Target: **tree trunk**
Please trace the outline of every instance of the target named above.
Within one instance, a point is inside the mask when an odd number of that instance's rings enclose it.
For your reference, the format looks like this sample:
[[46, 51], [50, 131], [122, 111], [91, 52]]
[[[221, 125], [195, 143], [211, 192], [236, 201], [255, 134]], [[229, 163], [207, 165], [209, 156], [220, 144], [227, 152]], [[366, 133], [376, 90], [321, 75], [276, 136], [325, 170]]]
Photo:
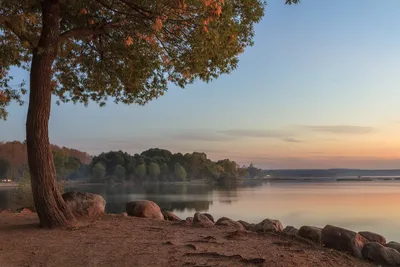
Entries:
[[58, 0], [44, 0], [42, 3], [42, 29], [40, 39], [37, 48], [34, 49], [32, 58], [30, 78], [30, 88], [29, 105], [26, 124], [26, 136], [29, 168], [30, 168], [32, 192], [41, 227], [51, 228], [69, 226], [75, 224], [75, 219], [63, 200], [61, 194], [56, 185], [56, 173], [48, 133], [48, 123], [50, 115], [52, 89], [51, 85], [52, 73], [52, 65], [57, 55], [59, 32], [59, 5]]

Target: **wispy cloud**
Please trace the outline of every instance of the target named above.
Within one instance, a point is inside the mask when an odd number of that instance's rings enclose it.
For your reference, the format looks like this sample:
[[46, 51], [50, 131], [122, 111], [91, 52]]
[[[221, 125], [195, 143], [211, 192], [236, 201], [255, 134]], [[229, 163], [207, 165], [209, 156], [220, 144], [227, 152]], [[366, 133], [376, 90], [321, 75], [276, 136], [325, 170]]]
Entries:
[[264, 138], [283, 138], [291, 134], [285, 131], [272, 129], [270, 130], [252, 129], [246, 130], [248, 129], [234, 129], [230, 130], [226, 130], [218, 132], [228, 136], [243, 137]]
[[325, 125], [313, 126], [310, 125], [306, 126], [302, 126], [302, 128], [315, 132], [320, 132], [336, 134], [368, 134], [373, 132], [377, 130], [375, 127], [366, 126], [346, 125]]
[[234, 139], [234, 135], [229, 137], [225, 135], [220, 133], [216, 133], [212, 131], [208, 132], [204, 131], [199, 131], [195, 132], [189, 131], [185, 131], [187, 132], [184, 132], [173, 134], [170, 137], [177, 140], [196, 141], [201, 141], [214, 142], [214, 141], [218, 142], [230, 140]]
[[285, 137], [285, 138], [280, 139], [285, 142], [294, 143], [300, 143], [304, 141], [297, 139], [289, 137]]

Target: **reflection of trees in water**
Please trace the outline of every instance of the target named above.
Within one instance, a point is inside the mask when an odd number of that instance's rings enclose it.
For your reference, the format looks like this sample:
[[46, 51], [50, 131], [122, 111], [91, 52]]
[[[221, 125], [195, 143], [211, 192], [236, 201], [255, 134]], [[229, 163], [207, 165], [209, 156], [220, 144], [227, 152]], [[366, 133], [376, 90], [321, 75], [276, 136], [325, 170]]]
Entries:
[[157, 203], [163, 211], [164, 210], [177, 211], [182, 212], [186, 210], [192, 210], [197, 212], [204, 211], [208, 211], [210, 206], [212, 203], [212, 201], [207, 201], [204, 200], [200, 201], [183, 201], [163, 202], [159, 202]]
[[239, 195], [238, 188], [240, 191], [241, 185], [231, 184], [229, 185], [219, 186], [216, 188], [216, 192], [218, 197], [219, 202], [222, 203], [227, 204], [231, 204], [238, 201]]
[[[140, 199], [147, 199], [155, 201], [164, 210], [170, 210], [183, 211], [187, 209], [195, 211], [205, 211], [209, 209], [213, 199], [207, 200], [213, 192], [220, 203], [235, 203], [240, 197], [240, 191], [244, 188], [260, 187], [263, 183], [262, 181], [254, 181], [246, 179], [239, 185], [234, 184], [217, 187], [205, 184], [176, 184], [160, 183], [136, 185], [128, 184], [119, 184], [109, 185], [105, 184], [91, 185], [81, 185], [65, 186], [65, 191], [69, 191], [74, 190], [83, 192], [87, 192], [99, 194], [105, 198], [107, 202], [107, 212], [120, 213], [125, 211], [125, 203], [135, 198], [135, 195], [140, 195]], [[13, 209], [17, 208], [13, 201], [13, 196], [16, 188], [0, 189], [0, 208], [7, 209]]]
[[[212, 201], [174, 201], [170, 202], [166, 201], [160, 201], [160, 199], [156, 199], [151, 197], [146, 199], [156, 202], [159, 205], [162, 211], [177, 211], [182, 212], [186, 210], [192, 210], [193, 212], [202, 211], [208, 211]], [[106, 209], [108, 213], [120, 213], [125, 212], [125, 202], [106, 202]]]
[[169, 184], [165, 183], [143, 184], [138, 184], [134, 185], [128, 184], [100, 185], [96, 185], [80, 186], [69, 189], [94, 193], [102, 195], [107, 200], [106, 209], [108, 213], [121, 213], [125, 211], [125, 203], [135, 199], [145, 199], [153, 201], [159, 205], [162, 210], [166, 210], [182, 212], [186, 210], [193, 211], [208, 211], [213, 202], [213, 199], [207, 200], [213, 192], [220, 203], [231, 204], [237, 202], [240, 196], [240, 190], [246, 187], [259, 187], [261, 183], [250, 182], [237, 185], [235, 184], [220, 186], [213, 186], [206, 184], [199, 185], [183, 184]]
[[13, 188], [7, 189], [9, 188], [0, 190], [0, 209], [13, 209], [17, 208], [13, 201], [15, 190], [15, 188]]

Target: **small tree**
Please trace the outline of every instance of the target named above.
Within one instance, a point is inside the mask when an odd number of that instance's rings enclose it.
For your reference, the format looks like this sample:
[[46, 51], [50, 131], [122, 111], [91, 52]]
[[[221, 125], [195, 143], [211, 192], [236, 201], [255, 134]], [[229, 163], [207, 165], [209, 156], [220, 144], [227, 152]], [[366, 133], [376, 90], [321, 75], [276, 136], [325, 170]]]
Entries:
[[117, 165], [115, 171], [114, 170], [114, 175], [117, 180], [117, 182], [123, 182], [125, 180], [126, 176], [126, 170], [123, 166], [119, 165]]
[[149, 174], [151, 178], [155, 180], [159, 177], [160, 173], [160, 168], [158, 164], [153, 162], [151, 163], [150, 163], [148, 168], [149, 170]]
[[168, 163], [163, 163], [160, 168], [161, 177], [162, 179], [160, 180], [166, 180], [170, 172], [169, 168], [167, 164]]
[[100, 163], [97, 163], [92, 169], [92, 174], [91, 181], [96, 183], [100, 183], [104, 181], [106, 173], [104, 165]]
[[137, 166], [136, 165], [135, 172], [136, 177], [142, 180], [143, 180], [144, 176], [145, 178], [146, 172], [146, 166], [145, 164], [141, 164]]
[[176, 180], [182, 181], [186, 181], [186, 174], [187, 176], [185, 169], [178, 163], [175, 164], [174, 172], [175, 176], [178, 179]]

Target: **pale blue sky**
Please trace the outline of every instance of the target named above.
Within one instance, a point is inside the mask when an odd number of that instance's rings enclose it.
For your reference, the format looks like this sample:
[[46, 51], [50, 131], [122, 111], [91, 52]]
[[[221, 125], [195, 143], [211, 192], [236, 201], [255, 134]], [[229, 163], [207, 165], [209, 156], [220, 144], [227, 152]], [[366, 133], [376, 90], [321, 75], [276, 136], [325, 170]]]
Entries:
[[[167, 94], [144, 107], [117, 105], [112, 103], [101, 109], [92, 103], [87, 109], [81, 105], [53, 105], [50, 126], [50, 136], [52, 143], [76, 148], [94, 154], [104, 151], [121, 149], [131, 153], [137, 153], [151, 147], [162, 147], [177, 152], [205, 151], [212, 159], [230, 158], [246, 164], [252, 161], [263, 168], [317, 168], [340, 167], [379, 168], [400, 168], [400, 15], [400, 0], [377, 1], [369, 0], [304, 0], [298, 6], [284, 6], [284, 0], [270, 0], [267, 6], [264, 19], [256, 28], [255, 46], [247, 49], [240, 59], [239, 68], [230, 75], [226, 75], [211, 83], [196, 83], [183, 90], [171, 87]], [[24, 140], [26, 107], [11, 105], [9, 119], [5, 122], [0, 122], [0, 140]], [[27, 74], [17, 70], [12, 73], [18, 77], [27, 78]]]

